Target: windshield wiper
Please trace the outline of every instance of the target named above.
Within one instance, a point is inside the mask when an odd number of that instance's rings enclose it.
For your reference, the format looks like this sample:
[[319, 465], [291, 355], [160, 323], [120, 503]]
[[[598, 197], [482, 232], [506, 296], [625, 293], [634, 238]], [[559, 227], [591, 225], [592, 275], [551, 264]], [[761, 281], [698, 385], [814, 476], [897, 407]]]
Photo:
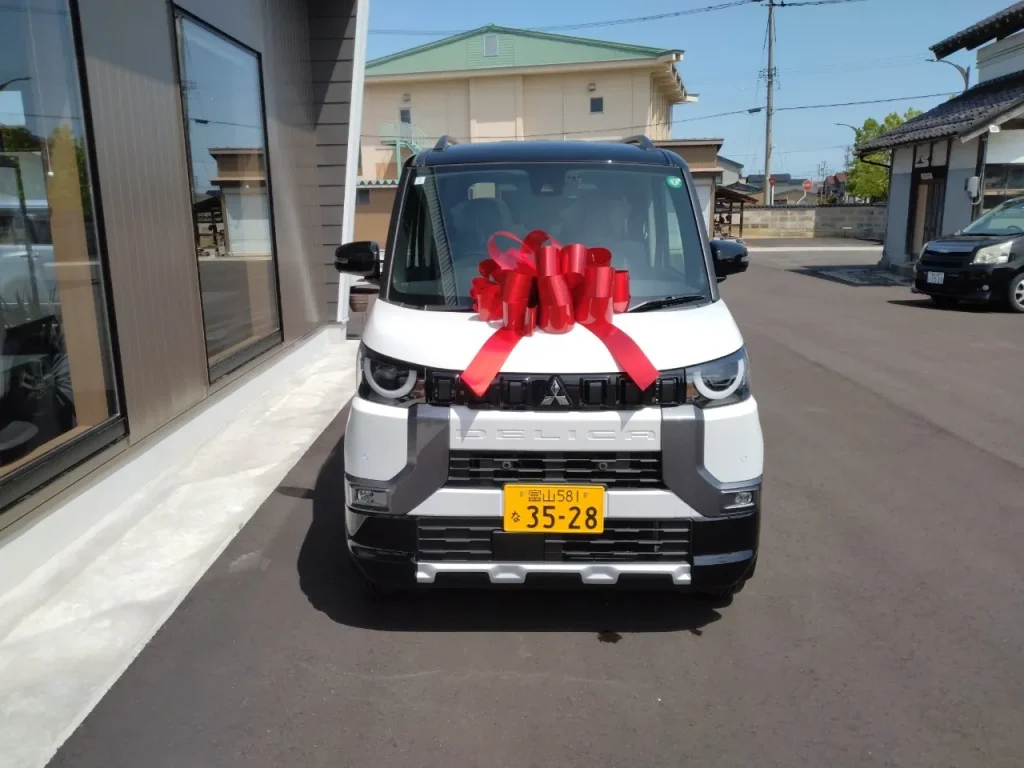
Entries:
[[656, 310], [669, 307], [682, 305], [706, 299], [707, 297], [702, 294], [685, 294], [687, 295], [670, 296], [643, 302], [627, 310], [629, 312], [640, 312]]
[[449, 305], [440, 304], [436, 305], [423, 305], [422, 309], [427, 311], [440, 312], [472, 312], [473, 310], [472, 306], [460, 305]]

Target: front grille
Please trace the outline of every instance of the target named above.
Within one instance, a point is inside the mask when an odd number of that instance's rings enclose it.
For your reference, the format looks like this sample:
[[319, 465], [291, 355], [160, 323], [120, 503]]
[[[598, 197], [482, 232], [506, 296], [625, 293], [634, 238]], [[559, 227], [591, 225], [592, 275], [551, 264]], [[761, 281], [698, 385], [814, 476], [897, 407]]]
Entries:
[[922, 255], [918, 266], [925, 267], [931, 266], [938, 267], [955, 267], [965, 265], [971, 257], [971, 253], [941, 253], [925, 251]]
[[645, 390], [641, 390], [625, 373], [590, 374], [530, 374], [500, 373], [489, 386], [483, 397], [478, 398], [462, 381], [459, 373], [454, 371], [428, 370], [426, 374], [426, 399], [428, 404], [441, 406], [464, 405], [476, 410], [536, 410], [557, 411], [580, 410], [634, 410], [646, 407], [667, 407], [686, 403], [686, 374], [684, 369], [660, 372], [659, 379]]
[[450, 451], [447, 487], [499, 488], [508, 483], [550, 483], [597, 484], [616, 489], [630, 488], [637, 489], [664, 487], [661, 453], [604, 453], [574, 452], [552, 453], [459, 451]]
[[[417, 520], [417, 559], [422, 562], [471, 562], [513, 560], [555, 562], [687, 562], [691, 549], [691, 522], [687, 520], [606, 520], [604, 533], [596, 535], [530, 534], [507, 534], [502, 531], [500, 518], [443, 518], [421, 517]], [[515, 545], [500, 548], [511, 556], [495, 555], [494, 536], [516, 540], [536, 556], [515, 555]]]

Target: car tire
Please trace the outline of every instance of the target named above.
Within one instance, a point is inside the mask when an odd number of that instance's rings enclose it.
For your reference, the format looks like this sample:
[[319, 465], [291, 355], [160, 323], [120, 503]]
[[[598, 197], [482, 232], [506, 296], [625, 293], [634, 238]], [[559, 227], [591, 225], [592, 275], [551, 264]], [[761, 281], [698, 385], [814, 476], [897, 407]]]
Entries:
[[1007, 297], [1010, 308], [1014, 311], [1020, 313], [1024, 313], [1024, 272], [1021, 272], [1010, 281], [1007, 293]]
[[347, 557], [348, 570], [352, 578], [350, 582], [354, 587], [356, 592], [372, 600], [386, 600], [399, 594], [399, 589], [381, 584], [369, 578], [359, 566], [350, 550]]
[[706, 598], [714, 600], [726, 600], [741, 592], [747, 583], [747, 578], [735, 584], [728, 587], [712, 589], [701, 590], [700, 595]]
[[956, 307], [960, 300], [954, 297], [942, 296], [930, 296], [931, 301], [939, 308], [950, 309]]

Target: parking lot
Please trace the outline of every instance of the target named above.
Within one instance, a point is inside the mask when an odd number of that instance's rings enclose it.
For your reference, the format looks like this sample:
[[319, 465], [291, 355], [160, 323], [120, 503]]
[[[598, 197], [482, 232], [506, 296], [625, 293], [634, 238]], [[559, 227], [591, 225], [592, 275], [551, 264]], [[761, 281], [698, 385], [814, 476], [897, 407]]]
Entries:
[[1024, 317], [986, 309], [938, 310], [905, 287], [842, 282], [834, 271], [875, 264], [878, 253], [844, 250], [754, 250], [748, 273], [730, 278], [721, 289], [746, 338], [766, 441], [765, 515], [757, 577], [728, 606], [662, 595], [440, 593], [375, 604], [358, 595], [342, 554], [343, 413], [315, 444], [59, 752], [52, 764], [77, 768], [189, 766], [726, 766], [1019, 766], [1024, 752], [1024, 564]]

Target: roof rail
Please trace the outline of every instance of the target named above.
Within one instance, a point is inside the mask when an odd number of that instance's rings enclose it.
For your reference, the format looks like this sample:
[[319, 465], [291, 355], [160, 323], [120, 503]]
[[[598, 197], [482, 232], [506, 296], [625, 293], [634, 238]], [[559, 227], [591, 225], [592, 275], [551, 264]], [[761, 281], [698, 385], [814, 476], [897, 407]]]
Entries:
[[645, 150], [654, 150], [656, 147], [649, 137], [641, 134], [628, 137], [621, 140], [621, 143], [633, 145]]
[[458, 144], [455, 138], [446, 135], [442, 135], [433, 148], [434, 151], [443, 151], [453, 145]]

